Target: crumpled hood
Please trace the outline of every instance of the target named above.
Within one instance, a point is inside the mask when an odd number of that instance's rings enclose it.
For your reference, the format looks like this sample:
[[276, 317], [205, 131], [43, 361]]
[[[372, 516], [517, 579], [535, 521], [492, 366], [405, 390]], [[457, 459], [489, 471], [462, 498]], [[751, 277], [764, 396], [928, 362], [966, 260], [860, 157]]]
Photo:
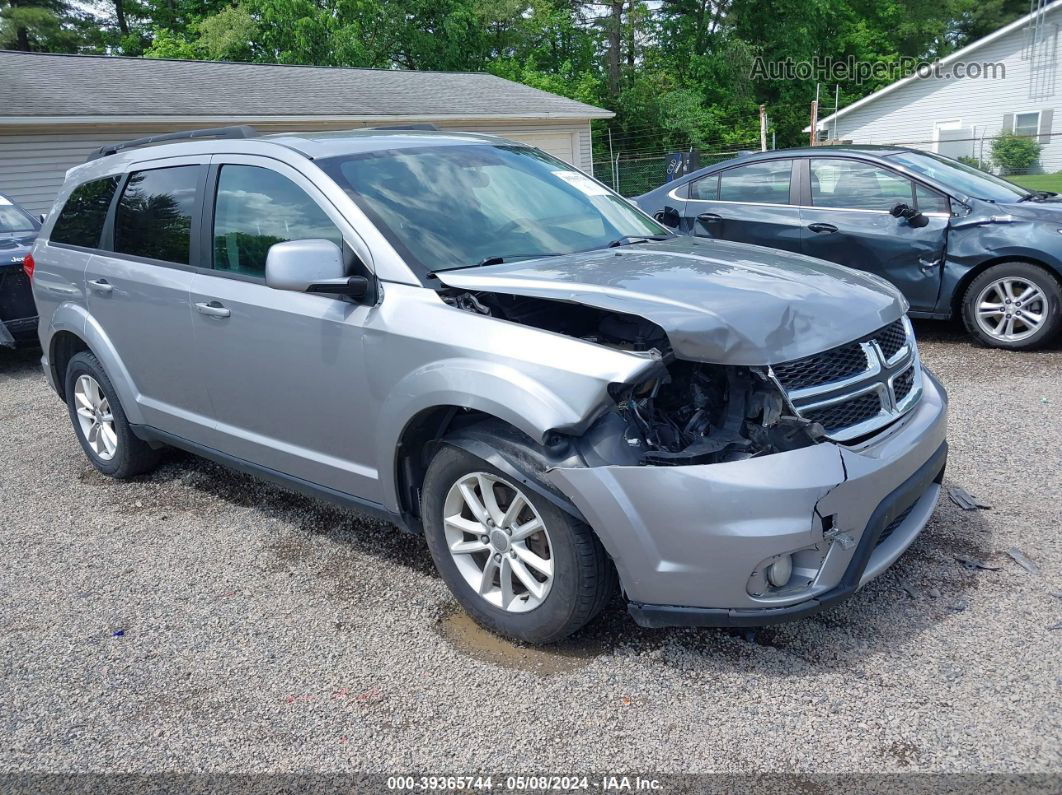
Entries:
[[1026, 220], [1041, 221], [1058, 224], [1062, 223], [1062, 200], [1056, 199], [1041, 201], [1034, 201], [1010, 203], [997, 205], [997, 208], [1005, 208], [1006, 213], [1019, 219]]
[[449, 287], [572, 302], [646, 318], [664, 329], [677, 356], [684, 359], [723, 364], [762, 365], [788, 361], [826, 350], [870, 333], [901, 317], [907, 306], [901, 294], [887, 282], [875, 276], [816, 259], [757, 246], [677, 236], [664, 241], [526, 261], [437, 273], [439, 280]]

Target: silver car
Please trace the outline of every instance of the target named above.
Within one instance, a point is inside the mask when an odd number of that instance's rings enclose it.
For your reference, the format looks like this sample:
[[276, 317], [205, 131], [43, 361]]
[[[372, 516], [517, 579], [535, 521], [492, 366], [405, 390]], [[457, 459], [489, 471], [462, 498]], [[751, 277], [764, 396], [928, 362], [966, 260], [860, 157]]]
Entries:
[[167, 444], [382, 517], [425, 539], [440, 574], [464, 608], [484, 627], [535, 644], [557, 641], [586, 624], [619, 589], [641, 625], [753, 626], [794, 619], [844, 599], [894, 562], [915, 539], [935, 508], [945, 464], [946, 395], [922, 365], [901, 294], [880, 278], [795, 254], [742, 244], [678, 237], [590, 177], [534, 148], [488, 136], [417, 129], [258, 137], [244, 127], [159, 137], [112, 147], [70, 171], [30, 261], [47, 379], [66, 403], [78, 441], [97, 470], [120, 479], [150, 471]]

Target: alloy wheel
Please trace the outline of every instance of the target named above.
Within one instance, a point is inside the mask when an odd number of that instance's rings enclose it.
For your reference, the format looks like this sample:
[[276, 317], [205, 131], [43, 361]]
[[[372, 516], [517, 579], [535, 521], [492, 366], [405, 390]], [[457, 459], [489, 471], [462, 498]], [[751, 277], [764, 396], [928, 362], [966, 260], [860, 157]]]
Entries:
[[107, 398], [104, 394], [98, 382], [90, 375], [80, 375], [76, 381], [74, 391], [74, 401], [79, 424], [84, 438], [96, 456], [105, 461], [113, 459], [118, 447], [118, 439], [114, 425], [114, 417]]
[[541, 605], [549, 593], [554, 577], [554, 562], [549, 534], [545, 524], [531, 503], [518, 488], [504, 479], [485, 472], [475, 472], [463, 476], [449, 488], [443, 507], [444, 531], [447, 547], [460, 573], [471, 588], [490, 604], [510, 612], [528, 612]]
[[1032, 281], [1018, 277], [1003, 277], [988, 284], [981, 291], [976, 300], [976, 322], [984, 333], [995, 339], [1011, 342], [1024, 340], [1036, 333], [1048, 319], [1049, 305], [1044, 291]]

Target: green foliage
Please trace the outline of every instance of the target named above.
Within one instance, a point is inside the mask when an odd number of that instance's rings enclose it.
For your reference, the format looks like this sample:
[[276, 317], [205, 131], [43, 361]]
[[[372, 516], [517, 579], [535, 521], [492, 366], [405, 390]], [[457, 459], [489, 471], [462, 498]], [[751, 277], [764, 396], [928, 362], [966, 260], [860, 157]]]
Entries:
[[968, 166], [982, 170], [987, 170], [978, 158], [970, 156], [959, 156], [958, 161]]
[[991, 149], [992, 162], [1006, 173], [1011, 173], [1028, 169], [1035, 165], [1039, 157], [1042, 147], [1035, 139], [1010, 133], [1003, 133], [993, 141]]
[[[1013, 20], [1024, 11], [1027, 0], [747, 0], [325, 0], [0, 0], [0, 47], [29, 50], [95, 52], [154, 57], [359, 67], [488, 72], [616, 112], [614, 121], [596, 124], [595, 152], [605, 160], [610, 130], [614, 149], [632, 158], [695, 147], [709, 153], [759, 146], [758, 106], [765, 103], [778, 146], [803, 144], [815, 79], [776, 81], [751, 78], [754, 59], [808, 61], [818, 57], [894, 62], [904, 57], [937, 58]], [[884, 78], [841, 85], [842, 107], [881, 87]], [[824, 85], [823, 112], [832, 108], [832, 86]]]

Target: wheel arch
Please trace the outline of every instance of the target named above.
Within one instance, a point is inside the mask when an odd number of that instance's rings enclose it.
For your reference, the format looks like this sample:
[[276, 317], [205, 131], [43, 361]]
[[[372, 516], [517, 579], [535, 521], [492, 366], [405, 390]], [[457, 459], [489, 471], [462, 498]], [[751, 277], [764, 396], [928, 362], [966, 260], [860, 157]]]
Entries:
[[518, 482], [584, 522], [585, 518], [565, 496], [534, 476], [536, 471], [540, 471], [557, 462], [555, 453], [506, 420], [485, 411], [452, 405], [439, 405], [421, 410], [406, 423], [395, 446], [393, 473], [398, 511], [406, 529], [420, 534], [423, 530], [420, 508], [421, 490], [428, 467], [438, 445], [444, 443], [459, 447], [486, 461]]
[[[97, 358], [115, 389], [124, 412], [129, 422], [135, 426], [142, 423], [136, 385], [109, 337], [99, 323], [83, 306], [71, 302], [59, 307], [53, 316], [45, 349], [59, 395], [65, 399], [65, 376], [66, 362], [80, 350], [87, 350]], [[53, 356], [67, 356], [61, 365]]]
[[1049, 263], [1032, 256], [1023, 255], [1001, 255], [987, 259], [972, 267], [964, 273], [957, 283], [951, 297], [951, 307], [952, 317], [963, 318], [963, 304], [967, 291], [974, 280], [984, 272], [997, 265], [1016, 263], [1028, 264], [1039, 268], [1062, 285], [1062, 275]]

